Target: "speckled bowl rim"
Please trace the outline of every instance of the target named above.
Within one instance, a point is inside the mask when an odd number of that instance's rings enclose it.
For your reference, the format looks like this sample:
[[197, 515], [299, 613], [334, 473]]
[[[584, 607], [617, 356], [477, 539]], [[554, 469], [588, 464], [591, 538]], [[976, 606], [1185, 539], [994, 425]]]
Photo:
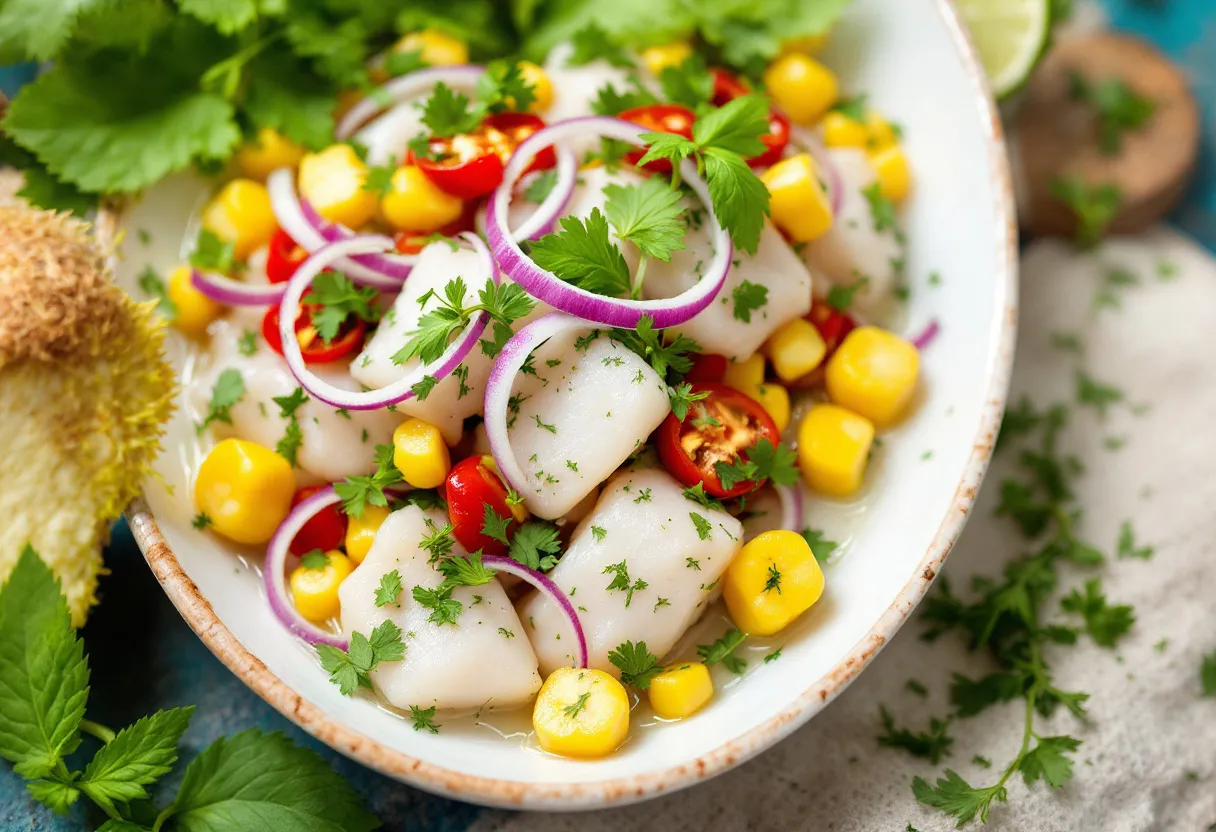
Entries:
[[[999, 327], [999, 341], [977, 435], [951, 506], [914, 575], [876, 623], [837, 666], [764, 723], [690, 762], [660, 771], [595, 782], [560, 784], [537, 784], [474, 776], [431, 764], [395, 750], [331, 718], [279, 679], [232, 634], [185, 571], [161, 534], [147, 502], [140, 496], [126, 510], [131, 530], [157, 580], [187, 623], [208, 647], [234, 674], [277, 710], [316, 738], [356, 761], [403, 782], [448, 797], [497, 807], [553, 811], [603, 808], [648, 799], [704, 781], [746, 761], [791, 734], [841, 693], [899, 630], [930, 587], [964, 525], [989, 462], [1002, 416], [1013, 359], [1017, 303], [1017, 233], [1015, 204], [999, 114], [973, 44], [951, 0], [936, 0], [936, 5], [963, 60], [972, 88], [973, 101], [986, 119], [989, 161], [994, 174], [998, 221], [1006, 228], [1005, 251], [998, 251], [998, 297], [1004, 300], [994, 326]], [[99, 232], [115, 231], [115, 217], [102, 216]]]

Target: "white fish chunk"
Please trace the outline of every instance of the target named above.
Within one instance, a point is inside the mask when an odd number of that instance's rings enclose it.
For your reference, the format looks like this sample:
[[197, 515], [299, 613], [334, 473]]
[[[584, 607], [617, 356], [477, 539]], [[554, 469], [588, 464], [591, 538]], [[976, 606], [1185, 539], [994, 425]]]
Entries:
[[[550, 576], [577, 608], [587, 637], [590, 666], [619, 675], [607, 655], [624, 641], [645, 641], [649, 650], [662, 658], [695, 621], [742, 542], [742, 524], [728, 513], [709, 509], [684, 497], [682, 485], [658, 468], [621, 473], [607, 484], [593, 511], [579, 525], [564, 556]], [[518, 603], [519, 614], [545, 674], [574, 662], [574, 644], [565, 616], [548, 597], [534, 593]], [[619, 572], [627, 572], [632, 591], [608, 588]]]
[[[242, 328], [225, 322], [213, 329], [208, 364], [192, 384], [191, 403], [197, 414], [205, 414], [212, 389], [221, 373], [230, 368], [241, 372], [246, 394], [230, 410], [231, 423], [212, 421], [212, 428], [217, 438], [236, 437], [273, 449], [285, 434], [289, 420], [281, 417], [279, 407], [272, 399], [291, 395], [299, 385], [282, 358], [259, 339], [257, 351], [251, 356], [241, 355], [238, 346]], [[400, 416], [387, 411], [350, 411], [344, 415], [325, 403], [310, 398], [296, 412], [302, 436], [297, 455], [298, 468], [324, 481], [336, 481], [351, 476], [371, 473], [375, 470], [374, 445], [391, 443], [393, 429], [403, 420]], [[360, 389], [343, 365], [312, 365], [316, 374], [337, 387], [353, 390]]]
[[905, 250], [894, 227], [876, 231], [869, 201], [863, 192], [874, 184], [877, 176], [863, 150], [834, 148], [827, 151], [845, 183], [841, 210], [829, 232], [805, 246], [802, 253], [804, 261], [815, 271], [822, 274], [834, 285], [851, 286], [864, 276], [868, 282], [854, 295], [854, 306], [865, 317], [880, 317], [890, 304], [893, 291], [902, 271]]
[[593, 330], [567, 332], [554, 337], [535, 351], [532, 363], [536, 374], [520, 373], [512, 389], [516, 406], [508, 416], [512, 449], [530, 484], [523, 492], [527, 509], [539, 517], [552, 520], [565, 514], [628, 459], [671, 410], [665, 385], [650, 366], [627, 347], [603, 334], [579, 350], [576, 340]]
[[[375, 686], [391, 704], [402, 709], [413, 706], [449, 709], [480, 707], [510, 707], [530, 703], [541, 686], [536, 657], [511, 604], [497, 579], [479, 587], [456, 587], [451, 597], [464, 605], [456, 624], [438, 624], [428, 621], [431, 611], [411, 598], [414, 586], [434, 589], [444, 578], [428, 563], [429, 553], [419, 545], [432, 530], [427, 521], [440, 527], [448, 521], [442, 512], [409, 506], [392, 513], [381, 527], [366, 558], [339, 587], [342, 631], [348, 636], [355, 631], [367, 635], [384, 620], [391, 620], [402, 629], [406, 650], [403, 660], [382, 664], [369, 674]], [[396, 569], [404, 586], [397, 605], [375, 606], [376, 591], [384, 574]], [[465, 555], [458, 543], [452, 553]]]
[[[350, 374], [355, 380], [372, 389], [384, 387], [414, 371], [421, 363], [417, 357], [399, 365], [392, 363], [392, 356], [404, 346], [424, 313], [438, 307], [437, 301], [431, 299], [424, 311], [417, 301], [431, 289], [442, 298], [445, 285], [457, 277], [464, 277], [466, 288], [465, 303], [473, 303], [486, 280], [479, 257], [469, 249], [454, 250], [447, 242], [438, 241], [425, 247], [401, 292], [360, 354], [350, 363]], [[441, 380], [424, 400], [412, 398], [397, 405], [397, 412], [424, 420], [439, 429], [450, 446], [461, 438], [464, 419], [481, 412], [485, 386], [493, 361], [476, 344], [463, 362], [467, 377], [451, 374]]]
[[593, 114], [591, 104], [597, 98], [600, 89], [610, 84], [622, 92], [631, 87], [628, 70], [613, 66], [602, 60], [593, 61], [581, 66], [570, 66], [568, 62], [574, 48], [567, 42], [556, 46], [550, 51], [543, 68], [551, 79], [554, 89], [554, 100], [550, 107], [542, 114], [548, 123], [575, 117]]

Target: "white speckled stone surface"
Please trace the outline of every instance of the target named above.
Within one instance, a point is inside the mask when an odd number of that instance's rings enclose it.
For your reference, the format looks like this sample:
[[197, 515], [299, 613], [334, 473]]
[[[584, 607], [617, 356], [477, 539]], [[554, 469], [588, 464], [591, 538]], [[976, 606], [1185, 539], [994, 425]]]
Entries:
[[[1010, 780], [1008, 802], [994, 807], [988, 828], [1037, 832], [1202, 832], [1216, 824], [1216, 699], [1200, 699], [1200, 656], [1216, 649], [1216, 393], [1216, 262], [1190, 240], [1161, 229], [1140, 239], [1111, 242], [1092, 254], [1078, 254], [1062, 241], [1043, 241], [1030, 248], [1023, 261], [1021, 331], [1011, 402], [1026, 393], [1038, 404], [1073, 400], [1076, 367], [1124, 390], [1130, 403], [1152, 405], [1140, 416], [1119, 405], [1101, 422], [1090, 409], [1076, 410], [1061, 449], [1078, 454], [1087, 467], [1076, 488], [1085, 515], [1078, 532], [1113, 556], [1100, 573], [1110, 602], [1134, 604], [1138, 622], [1116, 651], [1099, 648], [1087, 639], [1049, 655], [1060, 688], [1090, 691], [1088, 728], [1063, 712], [1039, 725], [1044, 734], [1070, 733], [1082, 740], [1074, 781], [1058, 791]], [[931, 646], [917, 638], [921, 627], [914, 620], [840, 699], [790, 739], [745, 766], [697, 788], [633, 807], [585, 815], [485, 813], [473, 828], [479, 832], [678, 832], [707, 829], [902, 832], [909, 823], [920, 832], [952, 830], [952, 820], [916, 804], [909, 787], [913, 775], [933, 776], [949, 764], [975, 785], [988, 785], [1021, 740], [1021, 701], [953, 724], [954, 752], [940, 767], [877, 745], [879, 704], [889, 705], [900, 723], [921, 730], [930, 716], [944, 714], [951, 672], [981, 676], [987, 665], [950, 636]], [[1023, 545], [1009, 521], [992, 516], [999, 480], [1012, 462], [999, 454], [974, 516], [945, 568], [955, 587], [966, 587], [971, 574], [992, 574]], [[1138, 273], [1142, 285], [1116, 290], [1122, 309], [1093, 306], [1109, 265], [1117, 264]], [[1115, 560], [1113, 554], [1121, 523], [1132, 518], [1137, 541], [1157, 549], [1152, 560]], [[1085, 343], [1082, 360], [1051, 346], [1051, 332], [1076, 332]], [[1177, 264], [1179, 275], [1165, 282], [1154, 273], [1160, 260]], [[904, 685], [914, 677], [931, 689], [927, 700], [910, 695]], [[969, 761], [976, 753], [994, 760], [994, 770], [984, 771]], [[1104, 438], [1127, 437], [1121, 450], [1105, 449]], [[1083, 579], [1065, 568], [1065, 587]]]

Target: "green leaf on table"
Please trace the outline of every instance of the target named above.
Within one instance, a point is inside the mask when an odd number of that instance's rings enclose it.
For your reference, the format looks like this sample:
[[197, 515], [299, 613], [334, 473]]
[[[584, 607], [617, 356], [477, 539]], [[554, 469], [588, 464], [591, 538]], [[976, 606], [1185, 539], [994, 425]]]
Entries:
[[75, 785], [108, 813], [116, 811], [114, 803], [128, 803], [149, 797], [145, 787], [169, 772], [177, 758], [177, 744], [188, 726], [195, 708], [190, 706], [162, 711], [141, 719], [120, 731], [96, 753], [88, 765], [83, 776]]
[[27, 790], [32, 798], [51, 809], [55, 814], [66, 815], [70, 806], [76, 802], [80, 795], [80, 790], [73, 785], [63, 782], [51, 780], [36, 780], [25, 783]]
[[1031, 785], [1041, 778], [1053, 787], [1059, 787], [1071, 779], [1073, 774], [1073, 760], [1066, 755], [1076, 752], [1081, 742], [1069, 736], [1038, 737], [1036, 745], [1022, 757], [1019, 768], [1027, 785]]
[[994, 800], [1005, 801], [1007, 792], [1001, 784], [985, 788], [974, 788], [953, 770], [947, 768], [944, 778], [939, 778], [933, 786], [917, 775], [913, 782], [913, 793], [917, 800], [923, 804], [940, 810], [956, 818], [960, 828], [978, 817], [983, 824], [987, 822], [991, 804]]
[[1064, 611], [1080, 614], [1085, 620], [1086, 630], [1098, 645], [1105, 647], [1114, 647], [1118, 639], [1127, 633], [1136, 621], [1132, 606], [1125, 605], [1109, 605], [1102, 591], [1100, 579], [1092, 579], [1085, 582], [1083, 595], [1079, 590], [1075, 589], [1061, 601], [1061, 606]]
[[369, 832], [380, 825], [364, 808], [358, 794], [317, 753], [294, 744], [282, 734], [249, 730], [228, 738], [219, 738], [188, 765], [178, 795], [166, 814], [172, 817], [172, 828], [184, 832], [217, 832], [221, 829], [244, 830], [308, 830], [312, 832]]
[[14, 764], [17, 773], [28, 779], [42, 777], [79, 744], [79, 725], [84, 714], [88, 691], [89, 671], [81, 643], [72, 627], [69, 612], [57, 580], [32, 548], [27, 545], [0, 593], [0, 691], [0, 755]]

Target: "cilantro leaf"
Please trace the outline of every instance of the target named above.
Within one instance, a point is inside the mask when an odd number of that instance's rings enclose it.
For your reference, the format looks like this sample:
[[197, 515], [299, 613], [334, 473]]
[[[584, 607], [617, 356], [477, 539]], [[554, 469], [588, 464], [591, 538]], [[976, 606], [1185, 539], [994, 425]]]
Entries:
[[750, 255], [756, 252], [765, 221], [770, 211], [770, 195], [767, 188], [738, 153], [708, 146], [703, 154], [707, 182], [715, 213], [724, 227], [728, 229], [735, 244]]
[[352, 633], [347, 651], [328, 645], [318, 645], [316, 649], [323, 668], [330, 674], [330, 681], [337, 684], [342, 695], [350, 695], [357, 687], [373, 688], [368, 674], [381, 662], [400, 660], [404, 656], [405, 646], [401, 638], [402, 630], [392, 620], [385, 620], [373, 630], [370, 639], [357, 631]]
[[950, 719], [942, 720], [931, 718], [928, 732], [913, 732], [905, 728], [897, 728], [893, 717], [885, 707], [880, 707], [880, 713], [883, 723], [884, 733], [878, 737], [878, 742], [883, 746], [905, 750], [914, 756], [928, 759], [932, 764], [937, 764], [943, 755], [948, 754], [954, 740], [946, 733], [950, 723]]
[[856, 293], [869, 284], [869, 277], [860, 275], [857, 280], [847, 286], [835, 285], [830, 287], [825, 299], [829, 306], [838, 311], [847, 312], [853, 304]]
[[248, 84], [244, 110], [254, 126], [278, 131], [288, 138], [311, 150], [319, 150], [332, 143], [334, 136], [334, 112], [337, 108], [337, 96], [335, 91], [317, 83], [314, 75], [289, 49], [270, 46], [256, 57], [245, 74]]
[[608, 658], [611, 664], [621, 671], [621, 682], [626, 685], [630, 685], [642, 691], [647, 690], [653, 678], [661, 673], [662, 669], [657, 656], [649, 652], [644, 640], [635, 644], [631, 641], [625, 641], [608, 654]]
[[751, 313], [765, 306], [767, 302], [768, 286], [757, 284], [744, 280], [732, 290], [733, 308], [733, 317], [746, 323], [751, 323]]
[[678, 66], [664, 67], [659, 74], [659, 82], [666, 100], [686, 107], [695, 112], [708, 105], [714, 93], [714, 77], [707, 68], [704, 58], [694, 52]]
[[689, 516], [692, 522], [700, 540], [709, 540], [712, 536], [712, 526], [704, 516], [695, 512], [690, 512]]
[[296, 387], [289, 396], [272, 397], [272, 401], [279, 407], [279, 415], [283, 418], [289, 418], [295, 416], [298, 409], [311, 399], [302, 387]]
[[668, 396], [672, 412], [679, 421], [683, 422], [692, 403], [708, 398], [709, 391], [693, 392], [691, 384], [683, 383], [674, 387], [668, 387]]
[[1118, 639], [1127, 633], [1135, 622], [1135, 617], [1131, 607], [1126, 605], [1109, 606], [1101, 588], [1101, 581], [1097, 579], [1086, 580], [1084, 594], [1075, 589], [1061, 601], [1061, 606], [1064, 611], [1080, 614], [1085, 620], [1086, 630], [1098, 645], [1106, 647], [1114, 647]]
[[557, 174], [555, 169], [550, 169], [536, 174], [524, 191], [524, 199], [535, 204], [540, 204], [548, 197], [556, 183]]
[[239, 370], [230, 368], [224, 370], [217, 376], [208, 405], [207, 413], [196, 429], [200, 435], [212, 422], [219, 421], [228, 424], [232, 424], [230, 409], [242, 400], [246, 392], [243, 377]]
[[397, 569], [393, 569], [381, 576], [380, 582], [375, 592], [375, 607], [381, 607], [391, 604], [399, 607], [398, 598], [403, 588], [401, 576]]
[[340, 829], [350, 832], [369, 832], [380, 824], [363, 808], [360, 796], [316, 752], [297, 746], [280, 733], [264, 734], [253, 728], [229, 738], [219, 738], [188, 765], [175, 802], [161, 816], [172, 816], [174, 828], [195, 832], [223, 827], [253, 829], [287, 829], [291, 828]]
[[0, 756], [12, 762], [17, 773], [30, 780], [48, 774], [60, 759], [73, 751], [79, 743], [79, 724], [84, 715], [88, 690], [89, 672], [81, 643], [71, 625], [67, 605], [55, 577], [32, 548], [26, 545], [0, 594], [0, 680], [4, 687], [4, 707], [0, 709]]
[[653, 318], [644, 314], [639, 320], [635, 330], [615, 329], [611, 332], [612, 338], [625, 345], [649, 363], [661, 379], [666, 378], [669, 370], [681, 376], [692, 368], [692, 361], [687, 355], [701, 351], [701, 347], [697, 342], [681, 333], [665, 344], [660, 334], [663, 330], [654, 330]]
[[627, 563], [624, 559], [618, 563], [608, 565], [602, 570], [602, 574], [613, 574], [612, 581], [605, 587], [606, 591], [620, 591], [625, 593], [625, 608], [628, 608], [632, 600], [633, 592], [647, 589], [648, 583], [640, 578], [632, 580], [628, 571]]
[[482, 564], [482, 552], [478, 550], [466, 556], [449, 557], [439, 561], [437, 568], [445, 577], [447, 584], [454, 586], [462, 586], [475, 587], [489, 583], [494, 577], [494, 573]]
[[418, 706], [410, 705], [410, 717], [412, 721], [412, 726], [415, 731], [426, 730], [433, 734], [438, 734], [441, 726], [434, 722], [434, 717], [437, 711], [437, 706], [432, 706], [428, 708], [424, 709]]
[[456, 92], [440, 81], [435, 85], [430, 96], [424, 104], [421, 121], [434, 137], [449, 137], [469, 132], [477, 127], [481, 120], [481, 114], [473, 111], [470, 99], [462, 93]]
[[511, 525], [514, 520], [514, 516], [510, 514], [503, 516], [499, 515], [491, 504], [485, 503], [484, 507], [481, 533], [504, 544], [509, 544], [508, 533]]
[[613, 83], [609, 82], [598, 89], [596, 97], [590, 104], [591, 111], [599, 115], [618, 115], [624, 111], [651, 104], [655, 102], [655, 97], [647, 90], [636, 84], [626, 88], [622, 91], [618, 91]]
[[108, 813], [116, 813], [115, 803], [127, 803], [148, 798], [146, 787], [170, 771], [177, 758], [177, 744], [188, 726], [195, 708], [191, 706], [161, 711], [141, 719], [120, 731], [95, 754], [76, 786]]
[[101, 4], [102, 0], [63, 0], [57, 3], [44, 0], [9, 0], [0, 9], [0, 53], [6, 62], [16, 63], [23, 60], [47, 61], [54, 57], [67, 43], [77, 23], [77, 16], [90, 8]]
[[796, 453], [780, 442], [775, 446], [766, 438], [762, 438], [746, 452], [748, 458], [738, 457], [731, 463], [715, 462], [714, 469], [724, 489], [729, 490], [739, 483], [746, 481], [752, 482], [757, 488], [768, 479], [779, 485], [793, 485], [799, 478]]
[[436, 588], [426, 588], [419, 585], [414, 586], [411, 593], [414, 601], [423, 607], [432, 610], [427, 620], [438, 625], [449, 624], [454, 626], [463, 610], [463, 603], [451, 597], [453, 589], [452, 585], [446, 581]]
[[806, 527], [800, 533], [808, 543], [813, 555], [820, 564], [825, 563], [840, 545], [836, 541], [826, 540], [823, 531]]
[[193, 16], [217, 29], [221, 34], [230, 35], [240, 31], [254, 22], [258, 15], [258, 8], [254, 0], [178, 0], [178, 5], [182, 11]]
[[614, 41], [604, 29], [593, 22], [575, 32], [571, 38], [572, 52], [566, 62], [568, 66], [583, 66], [598, 60], [603, 60], [611, 66], [626, 69], [634, 69], [634, 64], [622, 47]]
[[[61, 56], [50, 70], [22, 89], [10, 103], [3, 125], [9, 136], [34, 153], [55, 177], [89, 192], [130, 192], [145, 188], [198, 159], [224, 159], [234, 150], [241, 138], [233, 104], [220, 95], [198, 90], [196, 74], [187, 80], [199, 48], [175, 41], [141, 55], [101, 52], [84, 57]], [[172, 49], [174, 64], [165, 62]], [[187, 36], [185, 26], [174, 30]]]
[[741, 674], [746, 666], [746, 662], [733, 656], [734, 651], [746, 640], [747, 634], [734, 627], [710, 645], [697, 645], [697, 654], [708, 667], [720, 662], [733, 673]]
[[234, 243], [222, 241], [215, 233], [203, 227], [199, 232], [194, 249], [189, 256], [189, 263], [200, 270], [224, 273], [230, 272], [234, 265]]
[[644, 255], [664, 261], [670, 261], [672, 253], [685, 248], [683, 237], [686, 229], [680, 204], [681, 194], [661, 180], [652, 178], [635, 185], [625, 186], [614, 184], [605, 187], [605, 214], [620, 239], [632, 242]]
[[344, 511], [349, 515], [357, 518], [362, 517], [366, 505], [386, 507], [388, 502], [383, 490], [387, 487], [403, 480], [403, 476], [393, 463], [394, 450], [392, 445], [376, 445], [375, 450], [377, 469], [374, 474], [352, 476], [342, 482], [334, 484], [335, 492], [342, 498]]
[[1078, 370], [1075, 377], [1076, 381], [1076, 399], [1079, 404], [1093, 407], [1098, 413], [1099, 417], [1105, 418], [1110, 406], [1125, 401], [1123, 390], [1111, 385], [1097, 381], [1082, 370]]
[[946, 769], [945, 778], [939, 778], [935, 785], [931, 785], [920, 776], [915, 777], [913, 783], [913, 793], [917, 800], [926, 805], [940, 810], [956, 818], [960, 827], [970, 822], [978, 816], [982, 824], [987, 822], [990, 807], [993, 800], [1005, 801], [1006, 791], [1002, 784], [987, 788], [974, 788], [952, 769]]
[[322, 307], [312, 312], [312, 323], [326, 345], [331, 343], [348, 317], [353, 316], [365, 322], [376, 322], [379, 318], [379, 311], [374, 305], [378, 293], [373, 287], [358, 287], [346, 276], [338, 272], [328, 271], [317, 275], [305, 300]]
[[954, 673], [951, 688], [950, 698], [960, 717], [973, 716], [998, 703], [1009, 701], [1021, 695], [1025, 687], [1025, 678], [1022, 674], [1012, 673], [993, 673], [975, 681], [959, 673]]
[[1031, 785], [1041, 778], [1053, 787], [1061, 787], [1073, 777], [1073, 761], [1067, 754], [1076, 752], [1080, 745], [1080, 741], [1068, 736], [1039, 737], [1034, 748], [1027, 752], [1020, 762], [1019, 767], [1026, 785]]
[[520, 527], [511, 541], [508, 554], [511, 558], [532, 569], [544, 572], [550, 571], [556, 566], [561, 549], [561, 545], [556, 527], [551, 524], [537, 521], [530, 521]]
[[894, 203], [882, 193], [881, 184], [876, 181], [861, 191], [869, 206], [873, 230], [878, 233], [896, 229], [896, 217]]
[[766, 148], [760, 137], [770, 132], [770, 114], [771, 106], [767, 97], [761, 94], [749, 94], [734, 99], [700, 117], [693, 125], [693, 139], [700, 148], [727, 151], [742, 158], [754, 157], [764, 152]]
[[1076, 71], [1069, 73], [1069, 95], [1072, 100], [1091, 104], [1098, 118], [1098, 146], [1103, 155], [1116, 155], [1121, 151], [1124, 132], [1141, 128], [1152, 118], [1156, 108], [1152, 100], [1137, 93], [1121, 78], [1113, 77], [1092, 83]]
[[1099, 242], [1122, 207], [1124, 194], [1117, 186], [1107, 183], [1091, 186], [1079, 177], [1060, 178], [1052, 179], [1049, 185], [1050, 193], [1072, 211], [1077, 221], [1075, 236], [1078, 245], [1084, 248], [1091, 247]]
[[541, 268], [551, 272], [563, 280], [592, 293], [615, 297], [627, 296], [632, 290], [630, 271], [621, 251], [610, 239], [608, 219], [595, 207], [585, 221], [573, 216], [563, 217], [559, 222], [561, 228], [559, 232], [546, 235], [533, 243], [529, 253], [534, 262]]
[[508, 111], [519, 112], [527, 112], [536, 99], [535, 88], [525, 79], [520, 62], [499, 60], [489, 63], [477, 81], [476, 90], [478, 122], [485, 113], [496, 113]]

